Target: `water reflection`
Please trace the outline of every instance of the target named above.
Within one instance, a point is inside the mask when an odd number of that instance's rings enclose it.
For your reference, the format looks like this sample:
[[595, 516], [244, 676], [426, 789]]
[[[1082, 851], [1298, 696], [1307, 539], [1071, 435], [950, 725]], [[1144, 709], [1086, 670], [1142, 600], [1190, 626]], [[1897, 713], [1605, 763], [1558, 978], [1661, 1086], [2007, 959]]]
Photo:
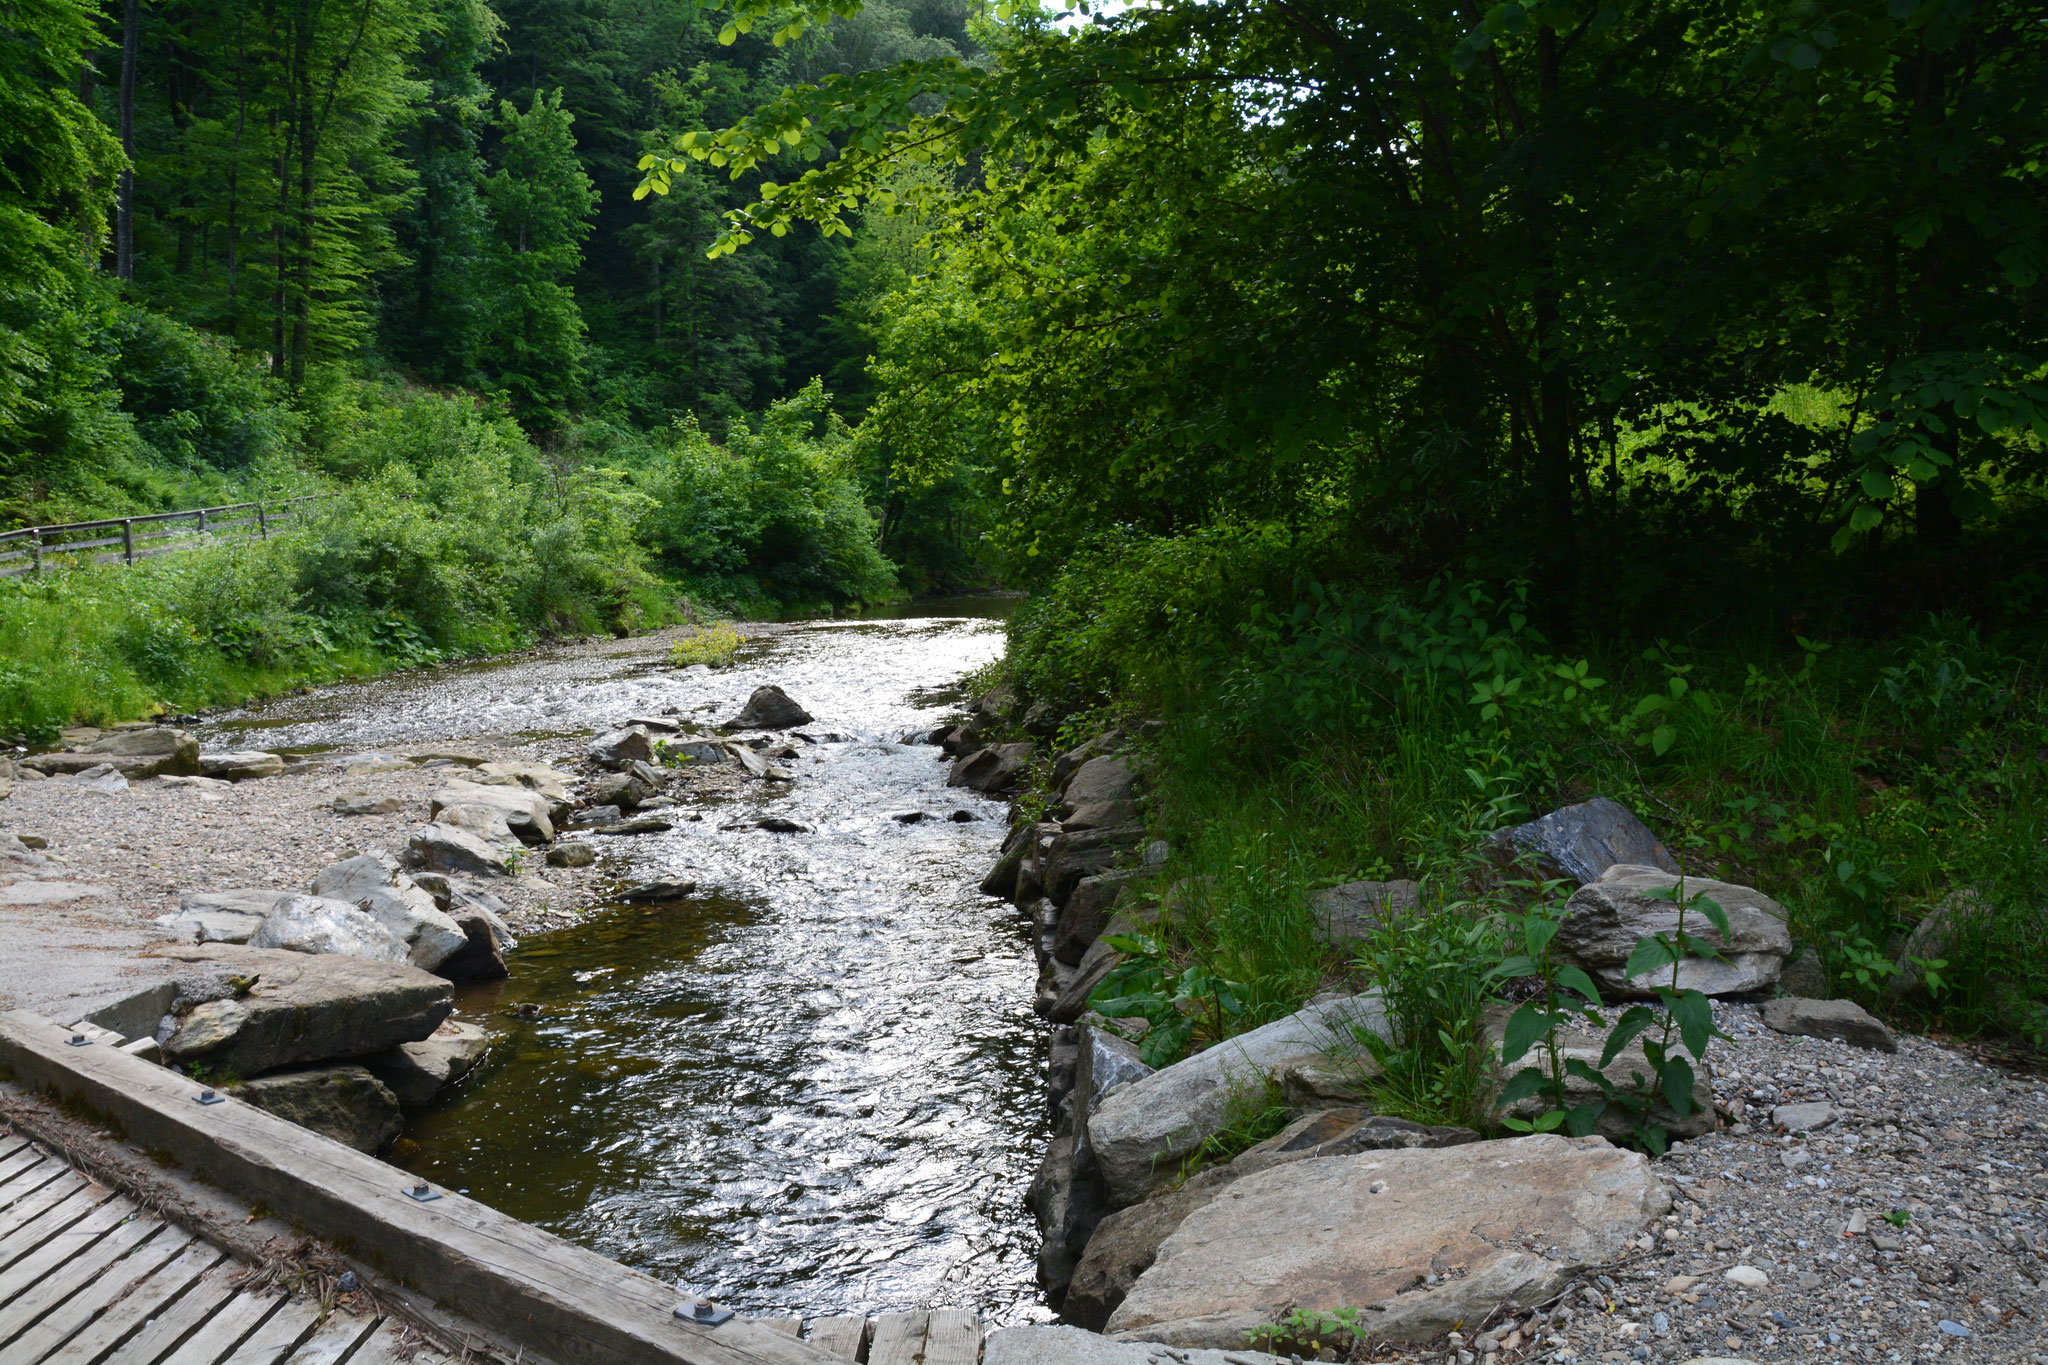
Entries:
[[[1002, 836], [1001, 806], [947, 788], [934, 750], [894, 743], [901, 730], [932, 723], [946, 683], [1000, 651], [998, 627], [966, 612], [951, 617], [807, 624], [749, 647], [737, 668], [706, 676], [643, 670], [629, 647], [608, 658], [566, 654], [364, 685], [307, 699], [298, 720], [287, 707], [218, 726], [265, 725], [267, 743], [374, 745], [427, 736], [591, 729], [667, 708], [708, 721], [731, 712], [756, 684], [778, 681], [817, 716], [793, 789], [757, 785], [742, 800], [631, 846], [633, 876], [696, 879], [708, 894], [670, 906], [608, 908], [521, 947], [510, 982], [465, 994], [459, 1009], [501, 1035], [487, 1064], [439, 1108], [413, 1124], [411, 1169], [593, 1248], [751, 1311], [825, 1312], [954, 1305], [1010, 1319], [1042, 1315], [1033, 1281], [1035, 1239], [1020, 1200], [1045, 1135], [1030, 952], [1014, 913], [973, 893]], [[809, 835], [722, 828], [771, 812], [812, 826]]]

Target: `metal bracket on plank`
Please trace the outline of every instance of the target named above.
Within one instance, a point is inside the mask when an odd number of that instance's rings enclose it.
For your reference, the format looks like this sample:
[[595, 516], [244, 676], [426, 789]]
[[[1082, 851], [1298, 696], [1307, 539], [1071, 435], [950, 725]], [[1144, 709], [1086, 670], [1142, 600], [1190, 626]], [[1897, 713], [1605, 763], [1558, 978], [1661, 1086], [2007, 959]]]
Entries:
[[75, 1033], [66, 1040], [68, 1045], [74, 1047], [92, 1046], [93, 1040], [82, 1033]]
[[210, 1106], [224, 1102], [225, 1097], [210, 1089], [204, 1089], [193, 1097], [198, 1104]]
[[408, 1197], [420, 1203], [430, 1202], [442, 1197], [439, 1191], [434, 1190], [427, 1182], [421, 1181], [403, 1191]]
[[674, 1316], [678, 1319], [700, 1326], [717, 1326], [735, 1317], [733, 1310], [720, 1307], [707, 1300], [688, 1298], [674, 1309]]

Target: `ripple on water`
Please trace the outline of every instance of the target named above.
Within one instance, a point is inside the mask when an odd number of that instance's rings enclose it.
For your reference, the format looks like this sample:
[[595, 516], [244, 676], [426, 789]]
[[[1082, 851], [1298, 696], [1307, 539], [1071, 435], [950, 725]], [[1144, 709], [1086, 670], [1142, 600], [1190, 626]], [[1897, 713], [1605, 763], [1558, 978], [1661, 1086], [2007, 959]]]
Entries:
[[[420, 1146], [411, 1169], [613, 1257], [754, 1311], [828, 1312], [953, 1305], [1012, 1319], [1043, 1315], [1033, 1278], [1035, 1235], [1020, 1202], [1046, 1135], [1030, 948], [1014, 912], [973, 892], [1003, 833], [1000, 805], [947, 788], [935, 751], [892, 742], [952, 699], [946, 684], [1001, 650], [997, 624], [973, 617], [815, 624], [750, 644], [737, 667], [707, 676], [633, 670], [620, 655], [570, 651], [335, 689], [208, 727], [223, 740], [260, 726], [269, 745], [385, 745], [466, 735], [576, 732], [667, 709], [706, 720], [732, 713], [757, 684], [778, 681], [846, 742], [806, 749], [793, 791], [764, 785], [725, 812], [634, 843], [637, 876], [695, 878], [709, 894], [671, 906], [609, 908], [520, 948], [511, 981], [464, 992], [458, 1009], [500, 1035], [486, 1066], [407, 1132]], [[772, 812], [813, 827], [799, 836], [719, 828]], [[979, 820], [900, 823], [890, 817], [913, 808], [939, 817], [968, 808]]]

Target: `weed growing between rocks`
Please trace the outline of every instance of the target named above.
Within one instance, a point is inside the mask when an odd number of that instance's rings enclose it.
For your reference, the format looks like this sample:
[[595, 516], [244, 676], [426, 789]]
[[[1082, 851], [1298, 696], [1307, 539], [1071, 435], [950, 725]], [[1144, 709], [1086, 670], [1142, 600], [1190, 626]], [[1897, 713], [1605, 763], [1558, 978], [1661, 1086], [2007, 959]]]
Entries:
[[731, 622], [722, 621], [701, 628], [675, 644], [670, 653], [670, 662], [677, 667], [686, 667], [699, 664], [714, 667], [723, 667], [732, 661], [742, 643], [742, 638]]

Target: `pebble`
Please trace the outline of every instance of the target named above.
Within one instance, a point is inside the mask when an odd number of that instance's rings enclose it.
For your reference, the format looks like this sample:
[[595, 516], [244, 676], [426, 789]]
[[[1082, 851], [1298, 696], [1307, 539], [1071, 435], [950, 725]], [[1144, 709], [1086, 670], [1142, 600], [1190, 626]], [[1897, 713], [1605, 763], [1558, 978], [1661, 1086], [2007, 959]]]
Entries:
[[1727, 1270], [1724, 1274], [1724, 1280], [1743, 1288], [1760, 1289], [1767, 1287], [1770, 1283], [1770, 1277], [1764, 1271], [1748, 1265], [1738, 1265]]

